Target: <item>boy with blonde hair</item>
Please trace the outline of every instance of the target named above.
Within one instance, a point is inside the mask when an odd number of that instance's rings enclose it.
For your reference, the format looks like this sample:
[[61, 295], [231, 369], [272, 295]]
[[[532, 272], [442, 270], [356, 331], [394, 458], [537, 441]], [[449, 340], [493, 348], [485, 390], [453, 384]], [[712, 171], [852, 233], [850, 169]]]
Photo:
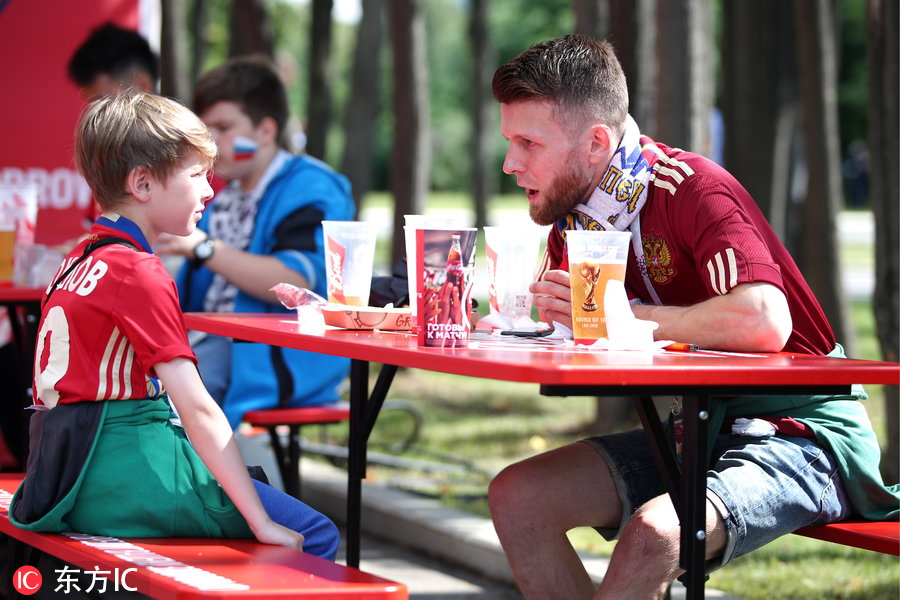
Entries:
[[[213, 193], [206, 178], [217, 149], [205, 125], [191, 112], [173, 100], [142, 93], [126, 93], [93, 102], [84, 112], [76, 128], [75, 161], [104, 211], [87, 237], [66, 257], [45, 296], [35, 355], [34, 414], [31, 419], [31, 450], [25, 479], [13, 498], [9, 516], [18, 527], [38, 531], [72, 531], [120, 537], [255, 537], [261, 542], [288, 546], [333, 560], [338, 544], [338, 531], [327, 518], [287, 495], [249, 477], [224, 414], [203, 387], [187, 337], [174, 283], [151, 247], [162, 233], [185, 237], [193, 231]], [[172, 412], [167, 397], [178, 411], [184, 429], [171, 423]]]
[[[285, 130], [289, 115], [286, 88], [268, 58], [244, 55], [229, 60], [201, 76], [195, 87], [193, 108], [210, 129], [220, 151], [214, 169], [218, 176], [231, 182], [219, 192], [194, 232], [188, 237], [165, 237], [155, 248], [161, 254], [174, 254], [188, 258], [176, 279], [185, 311], [289, 314], [270, 289], [278, 283], [288, 283], [327, 296], [322, 220], [353, 220], [355, 211], [348, 180], [319, 160], [303, 155], [293, 155], [285, 149]], [[233, 428], [237, 427], [245, 412], [267, 408], [313, 406], [338, 402], [340, 386], [349, 373], [350, 359], [288, 348], [235, 342], [229, 338], [192, 332], [191, 339], [203, 381], [213, 398], [220, 403]]]

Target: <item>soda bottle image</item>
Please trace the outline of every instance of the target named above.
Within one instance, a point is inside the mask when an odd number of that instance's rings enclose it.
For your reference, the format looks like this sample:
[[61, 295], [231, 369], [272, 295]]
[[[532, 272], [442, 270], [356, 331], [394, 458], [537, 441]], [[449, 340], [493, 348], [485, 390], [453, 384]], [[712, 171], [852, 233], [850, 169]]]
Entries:
[[448, 285], [456, 285], [460, 290], [464, 289], [464, 277], [460, 236], [459, 234], [453, 234], [452, 237], [446, 265], [446, 276]]

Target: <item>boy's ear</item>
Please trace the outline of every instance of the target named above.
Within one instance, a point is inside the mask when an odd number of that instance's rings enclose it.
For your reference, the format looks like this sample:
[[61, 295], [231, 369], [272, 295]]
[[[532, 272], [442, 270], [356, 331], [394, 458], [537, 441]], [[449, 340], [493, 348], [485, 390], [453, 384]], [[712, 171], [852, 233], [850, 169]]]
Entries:
[[266, 144], [277, 144], [278, 136], [278, 126], [276, 121], [270, 117], [263, 117], [256, 127], [260, 137], [260, 141]]
[[125, 184], [127, 192], [138, 201], [145, 202], [149, 200], [151, 195], [151, 189], [152, 175], [146, 167], [139, 166], [132, 169], [127, 175]]

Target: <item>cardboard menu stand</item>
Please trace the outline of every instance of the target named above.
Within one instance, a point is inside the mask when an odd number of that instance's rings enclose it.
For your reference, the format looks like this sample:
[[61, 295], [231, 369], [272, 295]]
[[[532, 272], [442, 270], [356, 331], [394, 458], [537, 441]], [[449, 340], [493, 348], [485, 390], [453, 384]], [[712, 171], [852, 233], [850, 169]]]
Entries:
[[417, 259], [416, 274], [418, 285], [417, 300], [418, 328], [418, 342], [420, 346], [450, 348], [467, 347], [471, 326], [470, 316], [471, 298], [474, 275], [474, 262], [477, 230], [473, 228], [445, 229], [426, 229], [416, 230]]

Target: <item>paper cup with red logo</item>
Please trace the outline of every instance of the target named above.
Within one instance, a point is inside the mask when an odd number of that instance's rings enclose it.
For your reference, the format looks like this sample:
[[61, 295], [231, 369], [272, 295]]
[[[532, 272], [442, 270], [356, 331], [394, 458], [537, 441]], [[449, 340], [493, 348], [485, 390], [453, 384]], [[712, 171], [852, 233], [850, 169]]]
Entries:
[[356, 221], [323, 221], [328, 298], [330, 303], [354, 306], [367, 306], [371, 284], [376, 238], [376, 231], [370, 224]]

